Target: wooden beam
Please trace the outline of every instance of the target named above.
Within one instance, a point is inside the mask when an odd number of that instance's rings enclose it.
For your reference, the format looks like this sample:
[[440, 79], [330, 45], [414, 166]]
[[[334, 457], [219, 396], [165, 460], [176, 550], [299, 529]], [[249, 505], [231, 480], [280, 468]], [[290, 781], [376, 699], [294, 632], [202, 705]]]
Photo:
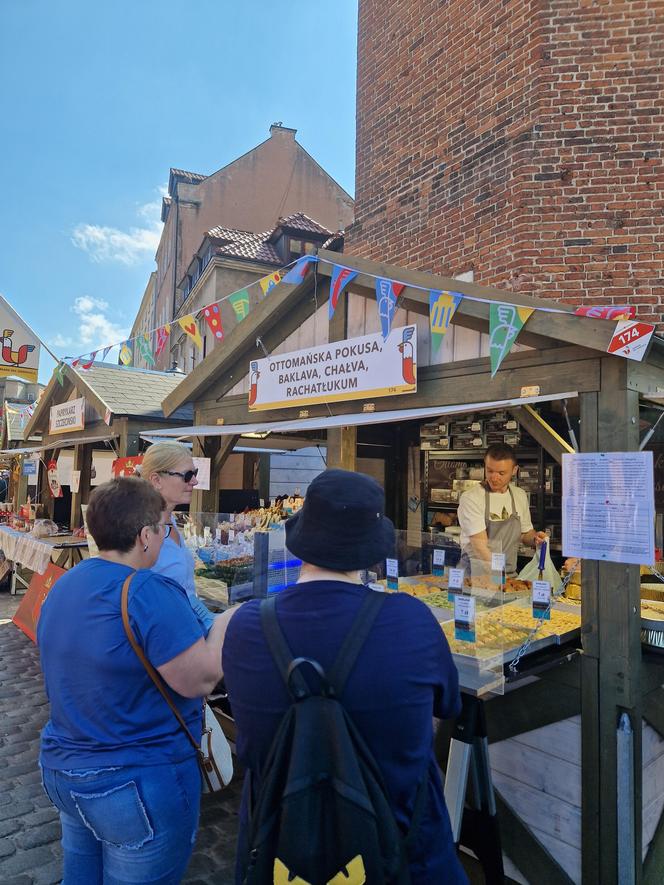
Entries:
[[565, 443], [551, 426], [529, 406], [515, 407], [510, 410], [514, 417], [518, 420], [520, 424], [558, 463], [562, 463], [562, 454], [571, 452], [571, 446]]
[[232, 452], [240, 437], [236, 435], [221, 437], [221, 443], [219, 449], [214, 457], [211, 467], [211, 485], [213, 475], [217, 481], [219, 474], [225, 462]]
[[374, 262], [345, 253], [341, 256], [335, 253], [319, 250], [320, 263], [319, 268], [321, 275], [330, 275], [334, 264], [340, 264], [360, 272], [350, 286], [353, 291], [360, 286], [375, 290], [375, 280], [377, 276], [389, 278], [406, 284], [407, 288], [402, 294], [402, 301], [428, 302], [428, 289], [450, 290], [483, 299], [481, 302], [464, 299], [457, 309], [453, 322], [465, 316], [488, 321], [490, 304], [503, 302], [522, 306], [563, 311], [559, 313], [535, 311], [527, 322], [527, 331], [558, 341], [572, 343], [605, 353], [615, 330], [615, 323], [576, 316], [572, 308], [551, 300], [537, 299], [514, 292], [411, 270], [382, 262]]
[[339, 468], [355, 472], [357, 464], [357, 426], [348, 426], [350, 427], [330, 428], [327, 432], [327, 468]]
[[90, 477], [92, 461], [92, 446], [89, 444], [80, 444], [75, 446], [74, 451], [74, 460], [73, 469], [80, 471], [79, 489], [78, 492], [72, 492], [70, 516], [70, 528], [73, 529], [82, 525], [81, 504], [87, 502], [90, 492]]
[[526, 825], [513, 811], [498, 791], [494, 788], [497, 812], [500, 828], [501, 843], [504, 851], [526, 879], [534, 885], [572, 885], [574, 883], [545, 847], [539, 842]]

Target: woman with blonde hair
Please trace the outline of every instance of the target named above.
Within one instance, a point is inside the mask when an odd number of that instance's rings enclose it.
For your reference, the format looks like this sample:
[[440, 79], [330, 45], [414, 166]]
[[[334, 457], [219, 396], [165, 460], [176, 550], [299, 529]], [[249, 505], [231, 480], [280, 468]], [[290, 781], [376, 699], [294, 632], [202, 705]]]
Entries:
[[163, 497], [166, 503], [167, 518], [171, 526], [169, 535], [165, 538], [153, 570], [178, 582], [186, 591], [190, 603], [207, 632], [215, 617], [196, 595], [194, 575], [194, 559], [177, 528], [172, 514], [176, 506], [190, 503], [193, 491], [197, 484], [197, 469], [194, 464], [191, 453], [187, 447], [176, 441], [152, 444], [144, 455], [140, 470], [141, 477], [148, 481]]

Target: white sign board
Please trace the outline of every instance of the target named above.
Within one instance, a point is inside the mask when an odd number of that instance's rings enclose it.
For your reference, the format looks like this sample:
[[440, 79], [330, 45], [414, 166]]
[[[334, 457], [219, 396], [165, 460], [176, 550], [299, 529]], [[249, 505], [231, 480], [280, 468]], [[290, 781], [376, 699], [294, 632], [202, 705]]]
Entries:
[[0, 295], [0, 377], [17, 376], [25, 379], [30, 382], [36, 383], [38, 379], [39, 358], [40, 354], [39, 340], [32, 331], [14, 312], [5, 300]]
[[57, 475], [60, 486], [71, 486], [72, 480], [72, 474], [74, 466], [74, 453], [71, 449], [66, 451], [61, 451], [57, 459]]
[[378, 333], [251, 361], [250, 376], [249, 410], [253, 411], [378, 397], [417, 392], [417, 326], [410, 326], [392, 329], [386, 340]]
[[202, 457], [192, 457], [194, 467], [198, 468], [197, 481], [197, 488], [203, 490], [210, 490], [210, 458]]
[[113, 462], [116, 458], [116, 454], [112, 451], [102, 450], [93, 450], [92, 455], [92, 460], [90, 484], [94, 487], [109, 481], [113, 478], [112, 467]]
[[39, 468], [39, 460], [36, 458], [26, 458], [23, 462], [23, 467], [22, 472], [24, 476], [27, 476], [28, 485], [37, 485], [37, 481]]
[[633, 564], [653, 565], [655, 560], [654, 543], [654, 485], [652, 452], [609, 453], [563, 454], [563, 499], [562, 530], [563, 550], [564, 556]]
[[83, 430], [84, 426], [85, 398], [79, 398], [66, 402], [55, 405], [50, 408], [49, 429], [49, 434], [57, 434]]
[[640, 361], [642, 360], [654, 331], [655, 327], [649, 324], [630, 320], [622, 320], [617, 323], [615, 331], [607, 350], [611, 353], [633, 360]]

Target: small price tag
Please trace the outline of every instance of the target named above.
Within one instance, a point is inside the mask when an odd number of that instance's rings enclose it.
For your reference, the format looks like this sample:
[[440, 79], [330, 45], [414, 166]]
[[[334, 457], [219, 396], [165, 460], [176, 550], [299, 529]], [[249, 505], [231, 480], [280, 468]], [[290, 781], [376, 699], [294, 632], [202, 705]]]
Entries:
[[503, 587], [505, 580], [505, 553], [492, 553], [491, 560], [491, 582], [498, 587]]
[[533, 582], [532, 591], [532, 614], [534, 618], [550, 620], [551, 586], [549, 582], [537, 580]]
[[221, 536], [222, 532], [221, 527], [218, 526], [215, 531], [215, 538], [217, 541], [221, 541]]
[[448, 600], [452, 601], [454, 597], [462, 591], [463, 587], [464, 573], [464, 569], [460, 568], [450, 568], [448, 571]]
[[455, 639], [459, 641], [475, 642], [476, 638], [475, 621], [475, 598], [471, 595], [457, 594], [454, 599], [454, 609]]
[[235, 530], [231, 529], [229, 529], [228, 534], [228, 540], [229, 544], [234, 541], [235, 537]]
[[441, 576], [444, 574], [445, 555], [445, 549], [435, 548], [434, 547], [433, 554], [432, 575]]
[[398, 590], [398, 560], [393, 558], [388, 558], [386, 561], [387, 588], [391, 590]]

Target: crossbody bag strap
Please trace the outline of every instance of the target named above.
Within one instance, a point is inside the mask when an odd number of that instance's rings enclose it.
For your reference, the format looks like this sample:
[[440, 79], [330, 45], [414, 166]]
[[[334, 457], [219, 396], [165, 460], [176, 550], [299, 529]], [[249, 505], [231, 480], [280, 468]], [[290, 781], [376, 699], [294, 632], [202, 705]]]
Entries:
[[200, 754], [202, 749], [191, 733], [178, 709], [173, 702], [159, 674], [148, 660], [136, 639], [129, 621], [128, 604], [129, 587], [135, 573], [131, 573], [124, 581], [121, 597], [121, 610], [123, 626], [131, 646], [154, 684], [170, 708], [194, 749]]

